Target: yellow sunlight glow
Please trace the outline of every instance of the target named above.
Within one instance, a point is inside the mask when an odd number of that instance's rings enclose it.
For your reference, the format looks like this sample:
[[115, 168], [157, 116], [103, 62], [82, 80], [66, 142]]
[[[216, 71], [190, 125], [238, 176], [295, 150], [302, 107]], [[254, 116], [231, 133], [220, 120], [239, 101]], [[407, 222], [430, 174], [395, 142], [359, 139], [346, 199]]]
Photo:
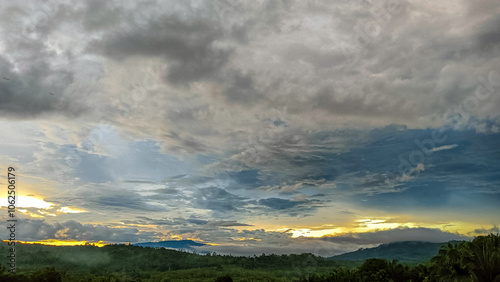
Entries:
[[[102, 247], [108, 244], [103, 241], [95, 242], [68, 240], [46, 239], [48, 240], [34, 241], [22, 241], [18, 240], [14, 241], [17, 243], [26, 244], [37, 244], [41, 245], [60, 246], [77, 246], [89, 244], [89, 245], [93, 245], [98, 247]], [[3, 240], [3, 242], [8, 242], [8, 240]]]
[[237, 239], [240, 241], [261, 241], [261, 239], [256, 239], [252, 237], [249, 238], [241, 237]]
[[[48, 202], [46, 202], [42, 199], [31, 196], [16, 196], [15, 201], [16, 199], [16, 207], [19, 208], [31, 208], [46, 209], [50, 209], [55, 204]], [[4, 197], [5, 198], [0, 198], [1, 204], [3, 206], [8, 206], [8, 199]]]
[[292, 238], [305, 237], [312, 237], [317, 238], [322, 237], [328, 235], [332, 235], [336, 234], [341, 233], [339, 228], [335, 228], [337, 229], [332, 229], [316, 230], [306, 229], [290, 230], [289, 232], [293, 233], [292, 234]]
[[32, 213], [25, 209], [20, 209], [16, 210], [31, 217], [36, 218], [42, 218], [45, 217], [37, 214]]
[[88, 212], [87, 210], [75, 208], [73, 207], [61, 207], [61, 208], [57, 210], [57, 212], [62, 213], [83, 213]]
[[[380, 229], [391, 229], [400, 227], [400, 226], [404, 224], [397, 222], [386, 222], [386, 220], [382, 219], [361, 219], [363, 220], [358, 220], [357, 223], [359, 224], [358, 231], [368, 231]], [[406, 223], [403, 225], [410, 227], [411, 223]]]
[[333, 225], [326, 225], [314, 227], [306, 228], [292, 228], [288, 229], [287, 233], [292, 233], [292, 238], [306, 237], [319, 238], [325, 236], [333, 236], [342, 234], [347, 233], [353, 233], [368, 232], [378, 230], [384, 230], [396, 228], [403, 226], [408, 227], [415, 227], [419, 226], [412, 222], [386, 222], [386, 219], [361, 219], [353, 222], [352, 224], [347, 224], [350, 226], [343, 227], [329, 228], [327, 227]]

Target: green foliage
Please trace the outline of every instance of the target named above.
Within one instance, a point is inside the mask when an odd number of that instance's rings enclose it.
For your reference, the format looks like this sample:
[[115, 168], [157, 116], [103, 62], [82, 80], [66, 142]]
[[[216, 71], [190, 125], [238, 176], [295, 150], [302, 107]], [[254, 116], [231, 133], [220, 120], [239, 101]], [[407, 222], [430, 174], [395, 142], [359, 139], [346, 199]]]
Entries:
[[9, 282], [62, 282], [62, 276], [60, 272], [56, 271], [54, 267], [47, 268], [41, 269], [34, 272], [29, 275], [21, 274], [15, 274], [7, 273], [2, 271], [0, 274], [0, 281]]
[[[93, 246], [60, 247], [37, 245], [17, 245], [17, 273], [13, 275], [0, 265], [0, 281], [13, 282], [63, 282], [67, 281], [78, 282], [159, 281], [305, 281], [309, 282], [330, 281], [348, 281], [352, 282], [371, 281], [413, 282], [452, 281], [492, 281], [500, 282], [500, 235], [477, 236], [472, 242], [456, 242], [443, 245], [435, 257], [425, 264], [413, 265], [404, 264], [396, 260], [373, 258], [361, 262], [335, 261], [310, 254], [274, 255], [275, 254], [249, 257], [236, 257], [218, 254], [198, 255], [173, 250], [121, 245], [111, 245], [100, 248]], [[7, 244], [0, 244], [0, 252], [7, 252]]]
[[388, 272], [387, 274], [388, 265], [387, 261], [383, 259], [379, 259], [373, 258], [375, 259], [370, 259], [366, 260], [364, 264], [358, 269], [362, 278], [366, 281], [380, 282], [384, 281], [388, 281], [389, 277]]
[[479, 282], [488, 281], [500, 281], [500, 235], [491, 234], [487, 236], [479, 236], [470, 242], [465, 242], [455, 245], [449, 244], [441, 248], [438, 255], [431, 260], [432, 264], [432, 275], [439, 280], [449, 280], [453, 279], [479, 281]]
[[60, 273], [56, 271], [54, 267], [48, 267], [50, 268], [43, 269], [34, 273], [30, 278], [32, 282], [62, 282], [62, 278]]
[[219, 277], [214, 281], [217, 282], [233, 282], [233, 281], [231, 277], [232, 276], [226, 275]]
[[300, 281], [308, 282], [329, 281], [348, 281], [352, 282], [365, 281], [390, 281], [394, 282], [413, 281], [429, 282], [434, 281], [449, 281], [500, 282], [500, 236], [491, 234], [487, 236], [479, 236], [470, 242], [456, 242], [443, 245], [436, 256], [429, 263], [413, 266], [405, 265], [400, 263], [396, 260], [388, 261], [384, 259], [374, 258], [365, 260], [363, 264], [356, 268], [338, 268], [334, 270], [328, 275], [313, 275], [301, 277]]
[[428, 261], [437, 254], [443, 243], [436, 243], [412, 241], [407, 241], [405, 242], [395, 242], [387, 244], [383, 244], [377, 247], [371, 248], [360, 249], [356, 251], [335, 256], [328, 258], [337, 261], [341, 260], [348, 261], [363, 261], [370, 258], [376, 258], [389, 260], [393, 260], [395, 259], [402, 263], [415, 264], [423, 263]]

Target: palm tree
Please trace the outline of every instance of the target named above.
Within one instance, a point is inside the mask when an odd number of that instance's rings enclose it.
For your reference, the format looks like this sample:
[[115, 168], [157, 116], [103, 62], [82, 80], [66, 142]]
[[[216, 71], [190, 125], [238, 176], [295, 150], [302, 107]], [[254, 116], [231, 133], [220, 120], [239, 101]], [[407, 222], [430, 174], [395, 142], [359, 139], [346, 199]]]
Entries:
[[468, 263], [472, 265], [472, 271], [478, 282], [489, 281], [500, 281], [500, 235], [489, 234], [491, 235], [477, 237], [471, 242], [466, 245], [466, 259]]
[[465, 258], [465, 242], [458, 244], [453, 244], [449, 243], [445, 246], [441, 247], [437, 256], [430, 261], [433, 263], [433, 276], [439, 280], [437, 281], [470, 281], [473, 279], [472, 266]]

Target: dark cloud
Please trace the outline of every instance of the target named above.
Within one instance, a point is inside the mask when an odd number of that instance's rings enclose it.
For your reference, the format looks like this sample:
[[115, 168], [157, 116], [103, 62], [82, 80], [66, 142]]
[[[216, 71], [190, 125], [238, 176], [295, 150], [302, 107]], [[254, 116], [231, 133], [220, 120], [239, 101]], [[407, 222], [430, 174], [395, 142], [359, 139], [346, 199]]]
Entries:
[[164, 188], [162, 189], [157, 189], [150, 192], [152, 192], [160, 194], [176, 194], [180, 192], [177, 189], [173, 188]]
[[73, 119], [89, 112], [90, 101], [86, 101], [84, 96], [93, 88], [93, 81], [86, 79], [84, 87], [80, 82], [81, 74], [87, 70], [88, 65], [80, 64], [82, 60], [73, 56], [71, 51], [67, 50], [61, 51], [59, 43], [66, 40], [75, 40], [60, 31], [62, 23], [70, 19], [75, 19], [73, 11], [63, 4], [52, 2], [46, 3], [39, 3], [39, 5], [25, 5], [20, 8], [12, 6], [1, 10], [3, 15], [1, 21], [4, 28], [3, 35], [4, 50], [0, 59], [0, 75], [10, 80], [3, 80], [0, 84], [0, 111], [5, 116], [12, 116], [17, 119], [34, 119], [40, 116], [62, 115]]
[[212, 221], [207, 223], [209, 224], [207, 225], [212, 226], [227, 227], [244, 226], [253, 226], [248, 224], [242, 223], [241, 223], [234, 221]]
[[238, 71], [230, 71], [228, 79], [228, 84], [224, 90], [223, 94], [228, 102], [231, 103], [240, 104], [250, 106], [254, 105], [261, 100], [265, 97], [261, 92], [255, 88], [255, 84], [253, 76], [251, 73], [245, 74], [241, 73]]
[[194, 207], [198, 208], [207, 209], [215, 211], [222, 212], [235, 211], [241, 208], [245, 205], [245, 200], [244, 198], [228, 192], [223, 189], [215, 187], [211, 187], [199, 189], [192, 197], [192, 203]]
[[[0, 78], [0, 111], [7, 134], [0, 136], [0, 155], [10, 162], [19, 162], [31, 179], [41, 179], [34, 187], [55, 205], [80, 207], [88, 213], [56, 215], [60, 225], [33, 220], [32, 238], [77, 237], [79, 232], [92, 239], [100, 235], [127, 241], [140, 240], [133, 228], [121, 237], [110, 232], [115, 229], [65, 220], [71, 218], [139, 225], [154, 225], [163, 233], [216, 239], [231, 246], [220, 246], [225, 252], [247, 243], [250, 247], [241, 252], [252, 253], [268, 250], [298, 252], [324, 241], [334, 251], [397, 240], [463, 238], [455, 234], [427, 228], [408, 228], [342, 235], [326, 239], [290, 238], [291, 233], [240, 230], [262, 216], [292, 218], [307, 227], [305, 216], [324, 216], [320, 207], [338, 211], [317, 224], [346, 222], [373, 210], [375, 215], [405, 213], [421, 223], [422, 211], [436, 211], [435, 221], [462, 220], [463, 213], [477, 214], [480, 209], [488, 209], [487, 218], [498, 213], [500, 170], [498, 143], [500, 128], [499, 95], [491, 95], [472, 106], [478, 85], [494, 94], [500, 83], [498, 62], [499, 26], [498, 7], [494, 1], [479, 0], [473, 4], [460, 0], [454, 6], [435, 2], [398, 1], [403, 8], [399, 12], [389, 11], [385, 3], [373, 1], [329, 3], [325, 1], [143, 1], [119, 2], [90, 0], [76, 6], [41, 2], [0, 3], [1, 40]], [[445, 128], [446, 142], [432, 143], [435, 150], [422, 150], [422, 142], [432, 137], [432, 128]], [[79, 130], [82, 126], [94, 128], [97, 121], [108, 126], [99, 145], [89, 140], [92, 130]], [[468, 234], [498, 231], [497, 224], [491, 229], [478, 229]], [[473, 109], [447, 115], [459, 106]], [[42, 216], [45, 211], [27, 208], [27, 212]], [[412, 175], [401, 175], [403, 165]], [[21, 125], [19, 118], [31, 121]]]
[[193, 219], [188, 219], [186, 220], [189, 224], [190, 223], [198, 225], [204, 225], [208, 223], [209, 222], [205, 220]]
[[153, 204], [150, 200], [142, 196], [138, 193], [132, 190], [127, 190], [123, 188], [119, 188], [111, 187], [105, 184], [95, 184], [88, 186], [83, 186], [73, 191], [67, 198], [74, 198], [70, 202], [74, 205], [80, 206], [87, 209], [93, 210], [108, 211], [112, 210], [116, 211], [131, 210], [140, 210], [154, 212], [167, 210], [162, 206]]
[[475, 229], [474, 232], [476, 234], [489, 234], [491, 233], [496, 234], [500, 233], [500, 228], [496, 225], [489, 229], [480, 228], [482, 229]]
[[[45, 114], [55, 113], [75, 117], [81, 115], [86, 109], [85, 104], [70, 100], [65, 98], [65, 89], [73, 82], [73, 73], [63, 69], [55, 69], [47, 62], [40, 58], [28, 66], [21, 72], [13, 72], [14, 66], [4, 58], [0, 56], [0, 72], [2, 76], [9, 79], [0, 81], [0, 110], [4, 115], [11, 116], [18, 118], [33, 118]], [[38, 50], [38, 54], [43, 53], [43, 51]], [[40, 45], [38, 48], [44, 48]]]
[[268, 207], [272, 209], [280, 210], [293, 208], [297, 206], [298, 205], [305, 203], [304, 201], [291, 201], [287, 199], [275, 198], [268, 198], [266, 199], [262, 199], [258, 201], [259, 204]]
[[153, 224], [151, 225], [168, 226], [173, 226], [178, 225], [183, 223], [183, 221], [181, 221], [173, 219], [153, 219], [148, 217], [140, 216], [136, 216], [137, 220], [121, 220], [121, 222], [125, 224], [138, 225], [148, 225]]
[[322, 237], [321, 240], [337, 243], [345, 243], [362, 245], [381, 244], [399, 241], [417, 241], [440, 242], [446, 242], [452, 240], [466, 240], [471, 238], [456, 233], [452, 233], [436, 229], [420, 227], [417, 228], [401, 227], [399, 228], [384, 230], [380, 230], [362, 233], [351, 233]]
[[497, 54], [500, 50], [500, 32], [498, 28], [500, 24], [500, 16], [496, 15], [489, 19], [483, 24], [478, 33], [477, 37], [478, 47], [483, 53], [488, 54]]
[[134, 26], [131, 31], [117, 33], [113, 32], [101, 40], [92, 42], [89, 46], [89, 51], [103, 54], [114, 59], [124, 59], [130, 56], [140, 55], [145, 56], [157, 56], [166, 58], [169, 68], [165, 78], [170, 82], [176, 84], [183, 84], [202, 79], [213, 78], [226, 63], [231, 52], [229, 50], [217, 47], [214, 43], [223, 36], [220, 23], [201, 18], [185, 19], [174, 15], [152, 20], [144, 27]]

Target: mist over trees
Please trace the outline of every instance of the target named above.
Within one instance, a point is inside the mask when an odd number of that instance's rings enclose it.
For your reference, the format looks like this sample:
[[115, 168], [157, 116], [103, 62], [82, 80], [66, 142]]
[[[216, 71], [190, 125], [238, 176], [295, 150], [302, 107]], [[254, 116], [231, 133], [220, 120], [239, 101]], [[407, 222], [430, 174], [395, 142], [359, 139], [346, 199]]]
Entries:
[[[363, 261], [341, 261], [328, 259], [307, 253], [287, 255], [263, 255], [250, 257], [237, 257], [212, 253], [201, 255], [165, 249], [122, 245], [108, 245], [101, 248], [90, 246], [61, 247], [38, 245], [18, 245], [18, 270], [16, 274], [8, 273], [3, 264], [0, 270], [0, 281], [35, 281], [39, 282], [80, 281], [298, 281], [305, 282], [328, 281], [394, 281], [473, 281], [482, 282], [491, 281], [496, 282], [500, 281], [500, 235], [491, 234], [487, 236], [479, 236], [471, 241], [453, 242], [443, 245], [436, 256], [429, 261], [416, 264], [401, 263], [396, 260], [389, 260], [377, 258], [369, 258]], [[7, 244], [0, 244], [0, 251], [6, 252]]]

